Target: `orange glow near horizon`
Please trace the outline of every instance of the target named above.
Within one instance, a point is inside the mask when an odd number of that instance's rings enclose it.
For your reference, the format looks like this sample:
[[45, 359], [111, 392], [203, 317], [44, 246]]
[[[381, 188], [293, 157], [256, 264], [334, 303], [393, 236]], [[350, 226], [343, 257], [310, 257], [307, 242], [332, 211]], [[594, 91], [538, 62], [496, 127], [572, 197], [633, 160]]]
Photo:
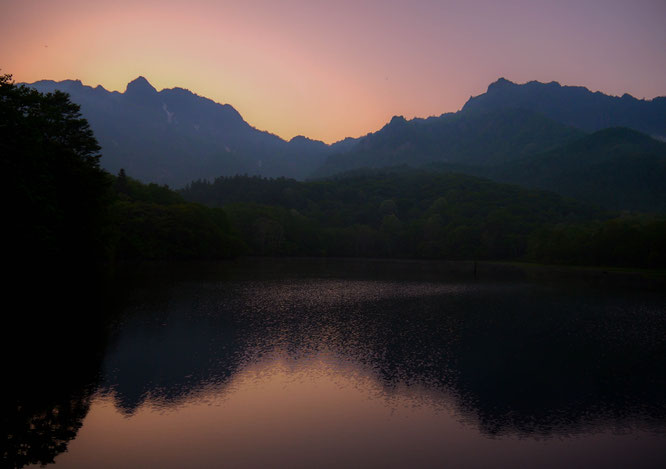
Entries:
[[158, 89], [182, 87], [221, 103], [232, 104], [251, 125], [288, 139], [299, 134], [331, 143], [348, 136], [356, 137], [378, 129], [394, 115], [425, 117], [458, 110], [470, 96], [484, 92], [488, 84], [502, 76], [517, 82], [536, 80], [575, 84], [618, 95], [628, 92], [639, 98], [665, 94], [666, 72], [664, 17], [666, 9], [660, 2], [644, 1], [644, 8], [629, 9], [620, 2], [604, 2], [603, 12], [582, 6], [572, 13], [573, 3], [560, 7], [544, 2], [510, 2], [502, 8], [491, 2], [382, 2], [256, 1], [238, 2], [153, 0], [104, 2], [27, 0], [4, 5], [0, 26], [8, 39], [0, 43], [0, 68], [18, 81], [79, 79], [85, 84], [123, 92], [127, 83], [142, 74]]
[[[388, 441], [393, 448], [408, 444], [414, 448], [402, 457], [417, 458], [423, 449], [413, 441], [421, 425], [433, 426], [430, 446], [435, 447], [444, 435], [451, 441], [463, 440], [473, 434], [472, 427], [462, 436], [445, 394], [432, 395], [422, 387], [401, 385], [387, 392], [370, 374], [353, 363], [345, 364], [325, 354], [301, 361], [275, 356], [241, 370], [226, 386], [209, 388], [205, 394], [186, 396], [179, 404], [165, 407], [149, 400], [128, 416], [117, 410], [112, 396], [97, 396], [77, 438], [71, 442], [68, 451], [58, 456], [56, 463], [71, 467], [213, 467], [222, 460], [230, 467], [269, 467], [280, 459], [285, 467], [323, 467], [352, 466], [364, 460], [369, 464], [383, 452], [387, 464], [394, 463], [384, 447]], [[337, 453], [338, 461], [322, 461], [321, 456]], [[390, 425], [396, 421], [403, 421], [402, 425]]]
[[413, 384], [400, 383], [388, 388], [357, 363], [343, 363], [326, 353], [299, 360], [273, 356], [239, 371], [225, 385], [209, 388], [205, 393], [189, 395], [169, 406], [147, 400], [130, 415], [118, 411], [113, 394], [95, 396], [82, 426], [65, 451], [56, 457], [55, 464], [70, 468], [158, 467], [162, 468], [217, 467], [223, 460], [225, 467], [250, 468], [279, 466], [299, 468], [378, 467], [423, 467], [447, 465], [451, 467], [519, 466], [528, 459], [537, 468], [556, 462], [563, 467], [575, 466], [590, 447], [599, 449], [588, 461], [591, 467], [607, 465], [611, 460], [630, 467], [638, 450], [646, 451], [658, 445], [640, 446], [634, 451], [626, 450], [632, 442], [655, 440], [657, 436], [647, 432], [626, 434], [608, 431], [589, 432], [572, 438], [549, 438], [547, 447], [542, 438], [527, 438], [499, 433], [491, 437], [479, 432], [477, 420], [459, 409], [453, 396]]

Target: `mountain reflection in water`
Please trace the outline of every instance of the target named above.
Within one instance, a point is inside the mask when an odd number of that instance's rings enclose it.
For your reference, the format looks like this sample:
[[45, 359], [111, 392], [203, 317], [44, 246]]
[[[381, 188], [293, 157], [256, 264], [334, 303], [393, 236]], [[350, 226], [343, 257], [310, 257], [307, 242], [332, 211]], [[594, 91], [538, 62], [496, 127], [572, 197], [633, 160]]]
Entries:
[[340, 265], [275, 263], [191, 275], [162, 273], [124, 293], [114, 324], [106, 330], [107, 342], [88, 411], [76, 417], [83, 424], [65, 452], [54, 458], [62, 467], [238, 467], [439, 466], [445, 462], [455, 467], [507, 466], [522, 467], [607, 466], [656, 467], [666, 462], [666, 348], [664, 295], [657, 292], [594, 287], [574, 282], [545, 282], [507, 276], [479, 280], [424, 270], [421, 264], [349, 261]]

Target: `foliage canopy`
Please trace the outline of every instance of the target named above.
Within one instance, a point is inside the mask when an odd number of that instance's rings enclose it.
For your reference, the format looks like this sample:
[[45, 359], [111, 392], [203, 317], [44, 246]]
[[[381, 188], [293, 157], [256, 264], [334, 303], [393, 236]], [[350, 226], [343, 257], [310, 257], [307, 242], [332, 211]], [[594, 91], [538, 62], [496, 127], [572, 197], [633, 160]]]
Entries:
[[26, 258], [45, 259], [89, 260], [103, 256], [102, 229], [109, 184], [108, 176], [99, 166], [99, 146], [86, 120], [81, 117], [79, 106], [71, 102], [67, 94], [58, 92], [43, 94], [29, 88], [14, 84], [10, 75], [3, 75], [0, 79], [0, 152], [3, 156], [2, 167], [13, 202], [9, 212], [13, 227], [9, 231], [11, 251], [25, 262]]

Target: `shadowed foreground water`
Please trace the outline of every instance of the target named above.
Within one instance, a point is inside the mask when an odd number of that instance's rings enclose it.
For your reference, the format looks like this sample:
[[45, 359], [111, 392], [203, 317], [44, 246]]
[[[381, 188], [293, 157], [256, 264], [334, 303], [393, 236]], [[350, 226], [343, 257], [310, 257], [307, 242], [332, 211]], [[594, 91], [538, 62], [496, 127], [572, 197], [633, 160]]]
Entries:
[[9, 436], [3, 456], [13, 466], [54, 461], [57, 467], [566, 467], [666, 467], [666, 297], [658, 292], [587, 281], [536, 279], [519, 271], [480, 274], [476, 280], [468, 270], [437, 269], [434, 263], [363, 261], [280, 261], [264, 260], [148, 270], [117, 291], [111, 324], [100, 328], [97, 354], [83, 349], [57, 361], [63, 370], [50, 371], [38, 392], [16, 395], [5, 424]]

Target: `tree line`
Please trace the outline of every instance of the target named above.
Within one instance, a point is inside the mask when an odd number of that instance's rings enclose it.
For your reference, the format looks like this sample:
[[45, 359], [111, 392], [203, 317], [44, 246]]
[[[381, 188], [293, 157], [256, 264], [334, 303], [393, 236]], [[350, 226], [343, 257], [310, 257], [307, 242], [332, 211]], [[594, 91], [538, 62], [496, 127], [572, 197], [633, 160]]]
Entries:
[[185, 199], [226, 210], [234, 231], [247, 243], [251, 254], [266, 255], [380, 257], [439, 259], [515, 260], [548, 263], [644, 267], [666, 267], [666, 218], [658, 215], [616, 213], [582, 204], [549, 192], [531, 190], [455, 173], [434, 172], [403, 167], [377, 170], [357, 170], [329, 179], [301, 182], [286, 178], [268, 179], [255, 176], [220, 177], [212, 181], [194, 181], [180, 192]]
[[553, 263], [647, 267], [666, 267], [666, 219], [659, 215], [613, 213], [552, 194], [451, 172], [437, 172], [399, 167], [377, 170], [357, 170], [331, 178], [304, 182], [291, 179], [238, 176], [195, 181], [177, 193], [166, 186], [141, 183], [123, 172], [113, 176], [99, 167], [100, 147], [78, 107], [62, 92], [43, 94], [29, 88], [15, 85], [9, 75], [0, 76], [0, 146], [6, 186], [12, 200], [8, 212], [7, 245], [12, 268], [33, 274], [35, 265], [67, 266], [82, 269], [126, 259], [200, 259], [227, 258], [241, 255], [385, 257], [439, 259], [518, 260]]

